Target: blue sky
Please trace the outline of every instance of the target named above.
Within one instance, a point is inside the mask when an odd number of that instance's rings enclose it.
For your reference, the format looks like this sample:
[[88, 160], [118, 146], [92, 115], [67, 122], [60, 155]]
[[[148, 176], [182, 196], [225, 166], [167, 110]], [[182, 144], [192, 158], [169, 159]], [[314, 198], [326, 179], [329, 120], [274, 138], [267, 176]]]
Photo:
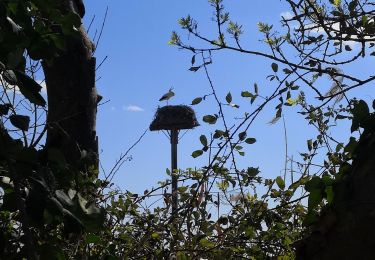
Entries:
[[[200, 22], [199, 30], [209, 35], [214, 35], [215, 27], [211, 20], [212, 10], [206, 0], [195, 0], [191, 1], [171, 0], [156, 1], [150, 0], [125, 1], [113, 0], [100, 1], [86, 1], [86, 10], [85, 25], [96, 15], [95, 21], [89, 35], [94, 36], [95, 29], [99, 30], [107, 5], [109, 10], [103, 34], [96, 55], [99, 63], [108, 54], [108, 58], [97, 72], [97, 85], [99, 93], [109, 102], [100, 107], [98, 111], [97, 129], [99, 137], [101, 153], [101, 161], [105, 170], [110, 170], [118, 157], [130, 147], [148, 127], [158, 106], [164, 104], [157, 101], [172, 85], [176, 94], [169, 104], [190, 104], [194, 98], [209, 93], [209, 85], [202, 70], [195, 73], [189, 71], [191, 54], [167, 44], [173, 30], [179, 31], [178, 19], [189, 14]], [[125, 163], [114, 179], [115, 184], [123, 188], [138, 192], [155, 185], [157, 181], [165, 179], [165, 170], [170, 164], [170, 148], [168, 139], [161, 133], [148, 132], [142, 140], [130, 153], [132, 160]], [[224, 51], [214, 57], [214, 63], [209, 67], [212, 78], [219, 95], [224, 99], [227, 92], [231, 92], [235, 102], [240, 99], [241, 90], [251, 90], [255, 82], [259, 85], [260, 93], [267, 93], [274, 87], [264, 78], [272, 72], [270, 68], [271, 61], [253, 56], [246, 56]], [[285, 158], [283, 129], [281, 121], [275, 125], [268, 124], [274, 115], [274, 103], [261, 114], [252, 128], [248, 131], [248, 135], [255, 138], [259, 141], [248, 149], [245, 157], [239, 160], [242, 166], [260, 167], [263, 176], [274, 177], [281, 174]], [[265, 47], [258, 41], [263, 37], [257, 30], [257, 23], [261, 21], [277, 24], [280, 19], [280, 15], [289, 9], [279, 1], [239, 0], [225, 3], [233, 19], [244, 26], [245, 34], [243, 44], [255, 50], [261, 50]], [[207, 134], [215, 128], [208, 126], [201, 121], [203, 115], [217, 111], [213, 99], [194, 107], [202, 126], [187, 133], [179, 143], [179, 168], [204, 166], [205, 158], [194, 159], [190, 156], [193, 151], [201, 148], [198, 138], [202, 133]], [[306, 149], [306, 139], [314, 137], [313, 132], [307, 130], [306, 123], [293, 107], [285, 112], [289, 141], [289, 154], [297, 155]], [[241, 112], [229, 111], [228, 116], [235, 115], [240, 116], [249, 104], [241, 103]]]

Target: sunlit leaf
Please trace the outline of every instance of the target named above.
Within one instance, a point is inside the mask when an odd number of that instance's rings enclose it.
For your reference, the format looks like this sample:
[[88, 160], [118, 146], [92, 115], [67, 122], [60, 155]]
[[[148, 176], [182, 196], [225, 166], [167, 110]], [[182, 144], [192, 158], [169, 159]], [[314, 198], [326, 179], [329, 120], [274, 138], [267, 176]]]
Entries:
[[276, 72], [278, 71], [278, 64], [274, 63], [272, 63], [271, 66], [273, 71]]
[[191, 103], [191, 105], [196, 105], [200, 103], [202, 103], [200, 102], [204, 99], [200, 97], [198, 97], [194, 99], [193, 100]]
[[315, 189], [315, 188], [311, 190], [308, 199], [308, 209], [311, 210], [315, 209], [321, 202], [323, 198], [322, 194], [322, 190], [320, 189]]
[[196, 158], [202, 155], [203, 153], [203, 151], [201, 150], [197, 150], [193, 152], [191, 156], [194, 158]]
[[209, 124], [215, 124], [217, 120], [217, 117], [212, 115], [206, 115], [203, 117], [203, 121]]
[[277, 184], [279, 188], [283, 190], [285, 187], [285, 183], [282, 177], [278, 176], [276, 179], [276, 184]]
[[11, 115], [9, 118], [12, 125], [19, 129], [23, 131], [28, 131], [29, 127], [30, 120], [29, 116], [19, 115]]
[[99, 244], [101, 240], [102, 239], [98, 236], [94, 234], [87, 234], [85, 242], [87, 243], [85, 244]]
[[254, 144], [256, 141], [256, 139], [254, 138], [248, 138], [244, 141], [248, 144]]
[[242, 91], [241, 94], [242, 97], [253, 97], [254, 95], [248, 91]]
[[226, 99], [227, 103], [231, 103], [232, 101], [232, 96], [230, 92], [226, 95]]
[[201, 135], [200, 137], [200, 141], [203, 146], [207, 146], [208, 143], [207, 138], [205, 135]]
[[239, 135], [238, 135], [240, 140], [242, 141], [245, 140], [245, 139], [247, 135], [246, 131], [239, 133]]

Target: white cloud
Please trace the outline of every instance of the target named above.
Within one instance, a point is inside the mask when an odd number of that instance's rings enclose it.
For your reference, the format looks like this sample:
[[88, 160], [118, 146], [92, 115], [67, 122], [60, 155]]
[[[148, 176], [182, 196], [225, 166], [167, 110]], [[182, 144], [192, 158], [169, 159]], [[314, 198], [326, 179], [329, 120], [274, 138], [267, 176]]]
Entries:
[[124, 105], [123, 110], [125, 110], [131, 112], [140, 112], [144, 111], [144, 109], [136, 105], [130, 105], [125, 107]]
[[44, 94], [48, 93], [47, 92], [46, 88], [46, 84], [45, 80], [36, 80], [37, 83], [42, 87], [41, 92]]
[[360, 46], [359, 42], [353, 41], [345, 41], [344, 44], [350, 46], [352, 50], [353, 49], [354, 49]]
[[[309, 25], [305, 26], [305, 29], [310, 30], [311, 33], [317, 34], [321, 33], [325, 35], [326, 35], [324, 29], [316, 24], [307, 24]], [[350, 40], [344, 40], [347, 35], [348, 34], [343, 34], [342, 36], [343, 40], [343, 42], [342, 40], [343, 45], [347, 45], [351, 47], [351, 49], [355, 49], [359, 47], [359, 42]], [[340, 25], [337, 21], [336, 23], [331, 24], [329, 28], [332, 30], [336, 31], [340, 31]], [[353, 39], [357, 39], [359, 38], [355, 35], [351, 35], [351, 38]], [[365, 37], [365, 39], [370, 39], [369, 37]]]
[[280, 13], [280, 16], [284, 18], [285, 19], [290, 19], [294, 17], [294, 16], [291, 12], [287, 11], [285, 12]]

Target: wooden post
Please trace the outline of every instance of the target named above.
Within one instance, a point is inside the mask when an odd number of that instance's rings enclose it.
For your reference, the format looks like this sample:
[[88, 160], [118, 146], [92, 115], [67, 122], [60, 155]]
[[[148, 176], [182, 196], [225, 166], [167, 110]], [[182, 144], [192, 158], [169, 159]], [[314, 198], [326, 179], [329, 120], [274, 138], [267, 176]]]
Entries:
[[176, 235], [174, 236], [171, 245], [171, 249], [173, 253], [173, 248], [175, 247], [177, 238], [178, 236], [178, 227], [176, 219], [178, 215], [178, 177], [177, 158], [177, 154], [178, 134], [178, 130], [176, 129], [172, 129], [170, 138], [171, 144], [171, 177], [172, 205], [172, 218], [174, 227], [176, 231]]
[[173, 217], [175, 217], [177, 213], [178, 203], [178, 193], [177, 188], [178, 190], [177, 162], [177, 154], [178, 134], [178, 130], [173, 129], [172, 131], [171, 129], [171, 165], [172, 181], [171, 185], [172, 195], [172, 213]]

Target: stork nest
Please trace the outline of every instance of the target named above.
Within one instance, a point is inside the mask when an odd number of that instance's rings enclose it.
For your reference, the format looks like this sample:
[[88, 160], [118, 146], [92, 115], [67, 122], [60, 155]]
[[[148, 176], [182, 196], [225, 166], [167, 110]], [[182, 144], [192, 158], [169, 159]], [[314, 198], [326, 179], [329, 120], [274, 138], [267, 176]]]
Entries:
[[163, 130], [174, 130], [187, 129], [191, 129], [199, 125], [199, 124], [196, 118], [194, 110], [190, 106], [180, 105], [173, 106], [169, 105], [167, 106], [161, 107], [157, 109], [154, 119], [150, 126], [150, 131]]

